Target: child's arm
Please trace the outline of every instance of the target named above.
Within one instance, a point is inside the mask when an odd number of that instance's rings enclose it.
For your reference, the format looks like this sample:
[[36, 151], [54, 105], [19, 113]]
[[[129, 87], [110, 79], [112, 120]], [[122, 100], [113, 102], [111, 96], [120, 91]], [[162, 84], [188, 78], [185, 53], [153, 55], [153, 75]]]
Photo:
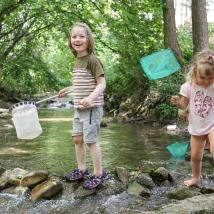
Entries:
[[85, 107], [91, 107], [91, 105], [93, 101], [94, 100], [100, 95], [103, 93], [106, 87], [106, 83], [104, 75], [102, 75], [98, 77], [97, 80], [97, 85], [94, 91], [87, 97], [81, 100], [80, 103], [82, 105]]
[[180, 109], [186, 109], [189, 103], [189, 99], [187, 97], [181, 96], [182, 97], [176, 96], [172, 96], [170, 102], [171, 100], [171, 104], [176, 106]]
[[67, 93], [68, 93], [72, 92], [73, 88], [72, 86], [68, 86], [70, 87], [66, 87], [62, 89], [58, 92], [58, 96], [61, 97], [63, 97], [67, 95]]

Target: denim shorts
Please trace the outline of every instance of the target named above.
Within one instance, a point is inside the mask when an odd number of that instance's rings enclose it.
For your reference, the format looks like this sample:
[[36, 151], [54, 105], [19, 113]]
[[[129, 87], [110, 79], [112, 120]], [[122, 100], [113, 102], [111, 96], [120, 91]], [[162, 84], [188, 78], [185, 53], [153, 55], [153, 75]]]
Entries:
[[78, 136], [83, 135], [83, 139], [85, 144], [95, 143], [97, 142], [97, 138], [99, 133], [101, 120], [103, 115], [103, 106], [98, 106], [100, 107], [95, 107], [88, 109], [75, 109], [75, 111], [73, 121], [73, 129], [72, 136]]

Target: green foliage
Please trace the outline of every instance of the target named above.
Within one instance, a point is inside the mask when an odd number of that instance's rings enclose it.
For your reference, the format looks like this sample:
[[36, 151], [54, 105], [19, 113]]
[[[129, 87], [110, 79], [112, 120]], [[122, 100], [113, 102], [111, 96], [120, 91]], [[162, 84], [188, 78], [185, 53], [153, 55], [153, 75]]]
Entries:
[[177, 116], [177, 112], [176, 108], [171, 106], [170, 101], [170, 97], [173, 95], [178, 95], [180, 88], [181, 84], [185, 82], [185, 76], [182, 69], [181, 70], [167, 77], [155, 81], [151, 81], [149, 85], [149, 90], [151, 94], [160, 94], [158, 95], [162, 97], [162, 104], [158, 103], [154, 108], [156, 118], [160, 121], [167, 119], [176, 118]]
[[188, 62], [191, 60], [192, 56], [193, 47], [192, 42], [192, 31], [191, 27], [188, 23], [183, 26], [180, 26], [177, 31], [178, 39], [178, 41], [180, 45], [181, 50], [183, 54], [184, 59]]
[[[106, 23], [105, 26], [109, 31], [102, 31], [102, 38], [108, 42], [108, 47], [111, 47], [112, 52], [110, 54], [114, 56], [114, 62], [110, 61], [108, 62], [110, 69], [107, 70], [107, 85], [108, 105], [113, 106], [117, 108], [122, 101], [126, 100], [130, 96], [135, 95], [141, 102], [145, 95], [145, 92], [148, 88], [148, 79], [143, 74], [140, 68], [139, 62], [140, 58], [160, 48], [164, 45], [158, 41], [163, 41], [162, 26], [161, 19], [162, 13], [161, 4], [154, 1], [132, 1], [126, 0], [124, 1], [115, 1], [108, 3], [106, 2], [102, 4], [97, 3], [96, 6], [101, 17], [102, 16]], [[106, 63], [105, 57], [106, 58], [112, 57], [108, 55], [103, 57]]]
[[161, 121], [165, 119], [169, 119], [174, 118], [177, 116], [177, 108], [173, 107], [166, 103], [163, 103], [159, 104], [157, 107], [156, 105], [155, 111], [156, 119], [157, 117], [159, 121]]
[[208, 27], [209, 31], [209, 45], [210, 49], [212, 49], [213, 51], [214, 47], [214, 23], [209, 23]]
[[[19, 96], [28, 95], [44, 91], [56, 90], [69, 85], [72, 77], [71, 71], [74, 60], [74, 58], [67, 46], [69, 28], [74, 22], [78, 21], [87, 23], [91, 28], [95, 38], [96, 48], [96, 52], [104, 65], [107, 82], [106, 97], [106, 105], [108, 110], [118, 109], [121, 102], [126, 100], [130, 97], [134, 97], [141, 104], [149, 93], [157, 93], [162, 97], [167, 97], [178, 93], [180, 85], [184, 81], [183, 72], [178, 72], [170, 76], [160, 80], [150, 82], [141, 69], [139, 62], [140, 58], [147, 55], [164, 48], [163, 39], [162, 1], [150, 0], [120, 0], [116, 1], [108, 0], [73, 0], [69, 1], [49, 0], [1, 0], [0, 5], [0, 84], [2, 89], [12, 96]], [[186, 61], [189, 62], [192, 56], [192, 45], [191, 30], [190, 26], [186, 25], [178, 28], [178, 40]], [[156, 114], [162, 119], [165, 117], [176, 116], [175, 112], [168, 102], [157, 106], [155, 110]], [[213, 26], [209, 25], [210, 33], [213, 33]]]
[[[62, 72], [48, 65], [50, 64], [59, 63], [54, 59], [50, 62], [45, 60], [44, 52], [47, 48], [53, 27], [60, 22], [57, 18], [58, 14], [55, 9], [60, 3], [55, 0], [53, 5], [41, 0], [36, 2], [32, 0], [25, 1], [21, 0], [17, 1], [10, 1], [10, 5], [6, 0], [2, 2], [0, 13], [0, 18], [1, 22], [0, 29], [0, 70], [1, 68], [0, 81], [1, 89], [7, 92], [11, 95], [16, 96], [30, 95], [40, 91], [52, 90], [61, 88], [66, 83], [67, 85], [67, 75], [64, 82], [61, 77], [58, 73], [64, 75], [64, 67]], [[70, 64], [66, 62], [66, 66]], [[62, 68], [59, 64], [58, 67]]]

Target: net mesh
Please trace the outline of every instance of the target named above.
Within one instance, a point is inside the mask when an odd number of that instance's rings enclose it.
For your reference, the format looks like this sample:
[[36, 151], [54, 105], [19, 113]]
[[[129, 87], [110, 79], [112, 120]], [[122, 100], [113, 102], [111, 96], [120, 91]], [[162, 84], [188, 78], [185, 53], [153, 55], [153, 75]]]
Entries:
[[171, 74], [181, 69], [180, 65], [177, 60], [172, 50], [170, 49], [164, 49], [166, 50], [159, 51], [147, 56], [140, 59], [140, 63], [143, 70], [148, 78], [151, 80], [159, 79], [170, 75]]
[[171, 144], [166, 147], [167, 149], [174, 158], [181, 158], [185, 156], [186, 152], [187, 151], [189, 146], [189, 142], [185, 142], [181, 143], [177, 142], [173, 144]]

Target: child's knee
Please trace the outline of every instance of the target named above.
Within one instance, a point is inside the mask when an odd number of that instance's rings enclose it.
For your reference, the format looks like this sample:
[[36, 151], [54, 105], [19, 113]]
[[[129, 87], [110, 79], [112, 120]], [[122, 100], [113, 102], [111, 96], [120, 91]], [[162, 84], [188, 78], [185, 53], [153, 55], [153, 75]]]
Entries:
[[198, 162], [202, 161], [202, 156], [198, 155], [192, 155], [191, 157], [191, 161], [194, 162]]
[[97, 147], [97, 143], [88, 143], [86, 144], [89, 148], [89, 149]]
[[75, 136], [74, 138], [73, 136], [74, 143], [79, 145], [83, 143], [83, 137], [81, 136]]

